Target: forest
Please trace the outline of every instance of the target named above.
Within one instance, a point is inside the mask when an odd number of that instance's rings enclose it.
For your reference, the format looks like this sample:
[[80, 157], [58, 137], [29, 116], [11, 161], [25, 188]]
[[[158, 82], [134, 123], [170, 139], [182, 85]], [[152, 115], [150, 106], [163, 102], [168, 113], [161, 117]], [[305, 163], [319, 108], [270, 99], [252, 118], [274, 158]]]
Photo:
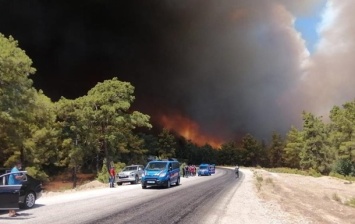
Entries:
[[135, 99], [134, 92], [135, 88], [128, 82], [124, 82], [115, 78], [98, 83], [83, 96], [73, 99], [61, 98], [55, 103], [42, 91], [34, 88], [31, 77], [36, 71], [31, 60], [15, 39], [0, 34], [0, 166], [11, 167], [18, 159], [22, 162], [28, 173], [44, 181], [50, 180], [52, 176], [62, 172], [72, 172], [74, 178], [78, 172], [94, 173], [98, 175], [112, 163], [129, 164], [146, 164], [149, 159], [176, 158], [182, 162], [189, 164], [212, 163], [219, 165], [257, 166], [270, 168], [281, 167], [311, 171], [322, 175], [337, 174], [345, 176], [355, 176], [355, 101], [348, 102], [340, 106], [334, 106], [329, 113], [329, 118], [318, 117], [310, 112], [302, 112], [303, 123], [300, 129], [293, 127], [284, 135], [276, 132], [270, 133], [270, 140], [258, 140], [250, 133], [246, 133], [241, 139], [225, 142], [217, 149], [208, 144], [201, 146], [179, 135], [172, 130], [164, 129], [156, 133], [151, 131], [150, 115], [131, 110]]

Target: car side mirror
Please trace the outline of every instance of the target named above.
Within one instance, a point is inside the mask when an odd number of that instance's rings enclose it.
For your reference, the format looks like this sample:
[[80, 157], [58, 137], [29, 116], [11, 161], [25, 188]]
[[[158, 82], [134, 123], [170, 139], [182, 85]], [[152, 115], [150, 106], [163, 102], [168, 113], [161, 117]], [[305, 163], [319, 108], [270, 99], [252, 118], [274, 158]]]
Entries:
[[22, 174], [22, 181], [24, 182], [28, 180], [27, 175], [26, 174]]
[[172, 167], [169, 167], [169, 171], [173, 170], [172, 169]]

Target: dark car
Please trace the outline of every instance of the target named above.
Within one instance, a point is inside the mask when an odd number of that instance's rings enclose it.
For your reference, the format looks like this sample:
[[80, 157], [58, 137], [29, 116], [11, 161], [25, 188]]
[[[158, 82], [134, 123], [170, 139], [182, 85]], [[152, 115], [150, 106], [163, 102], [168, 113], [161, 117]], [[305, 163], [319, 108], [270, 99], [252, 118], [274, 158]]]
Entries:
[[25, 209], [32, 208], [35, 204], [36, 200], [41, 197], [43, 188], [41, 182], [28, 175], [25, 171], [19, 171], [23, 177], [21, 185], [8, 185], [8, 178], [12, 174], [8, 173], [0, 175], [0, 209], [6, 209], [6, 210], [10, 209], [27, 208]]

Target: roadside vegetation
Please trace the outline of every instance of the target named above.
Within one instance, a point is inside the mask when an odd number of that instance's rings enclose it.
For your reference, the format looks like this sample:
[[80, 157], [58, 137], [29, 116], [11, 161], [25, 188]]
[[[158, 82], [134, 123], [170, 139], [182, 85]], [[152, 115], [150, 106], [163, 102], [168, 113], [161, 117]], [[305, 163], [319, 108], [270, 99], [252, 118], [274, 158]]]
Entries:
[[324, 123], [322, 118], [307, 112], [302, 113], [303, 127], [299, 130], [292, 126], [285, 137], [276, 132], [270, 134], [270, 141], [260, 140], [247, 133], [239, 140], [226, 141], [217, 149], [208, 144], [200, 146], [168, 129], [155, 129], [150, 122], [150, 115], [133, 110], [135, 88], [128, 82], [124, 82], [115, 78], [98, 83], [83, 96], [73, 99], [61, 98], [55, 103], [42, 91], [34, 88], [31, 77], [37, 71], [32, 65], [32, 61], [20, 47], [17, 41], [0, 33], [0, 155], [0, 165], [11, 168], [16, 160], [21, 160], [29, 174], [43, 181], [49, 181], [53, 176], [66, 172], [71, 174], [72, 188], [76, 187], [78, 173], [93, 173], [102, 182], [108, 182], [107, 168], [113, 163], [118, 171], [126, 164], [145, 164], [149, 159], [164, 158], [178, 158], [180, 162], [188, 164], [212, 163], [222, 165], [255, 167], [259, 166], [285, 172], [294, 172], [299, 174], [316, 176], [322, 175], [342, 176], [353, 182], [355, 175], [355, 101], [348, 102], [341, 106], [334, 106], [330, 113], [330, 122]]
[[355, 197], [352, 198], [345, 202], [345, 205], [347, 205], [355, 208]]
[[343, 204], [347, 206], [354, 207], [355, 209], [355, 197], [353, 197], [349, 199], [342, 200], [342, 199], [337, 193], [333, 193], [332, 196], [332, 200], [333, 200], [340, 203], [341, 204]]

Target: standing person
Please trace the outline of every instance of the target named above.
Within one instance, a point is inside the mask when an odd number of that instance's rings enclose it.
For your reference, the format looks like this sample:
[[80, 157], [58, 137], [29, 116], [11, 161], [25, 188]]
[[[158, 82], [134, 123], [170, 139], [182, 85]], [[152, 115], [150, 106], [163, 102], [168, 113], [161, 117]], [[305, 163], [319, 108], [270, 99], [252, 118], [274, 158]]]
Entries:
[[115, 170], [113, 165], [111, 165], [111, 167], [109, 171], [110, 177], [110, 188], [114, 188], [115, 178]]
[[[22, 183], [23, 176], [20, 172], [20, 171], [22, 167], [22, 163], [19, 161], [18, 160], [15, 164], [15, 166], [13, 167], [9, 176], [8, 183], [8, 185], [21, 185]], [[20, 215], [14, 210], [9, 210], [9, 216], [12, 217], [17, 217], [15, 216]]]
[[235, 173], [237, 178], [239, 178], [239, 168], [238, 163], [235, 168]]
[[188, 167], [187, 165], [184, 167], [185, 171], [185, 177], [188, 178], [189, 174]]

